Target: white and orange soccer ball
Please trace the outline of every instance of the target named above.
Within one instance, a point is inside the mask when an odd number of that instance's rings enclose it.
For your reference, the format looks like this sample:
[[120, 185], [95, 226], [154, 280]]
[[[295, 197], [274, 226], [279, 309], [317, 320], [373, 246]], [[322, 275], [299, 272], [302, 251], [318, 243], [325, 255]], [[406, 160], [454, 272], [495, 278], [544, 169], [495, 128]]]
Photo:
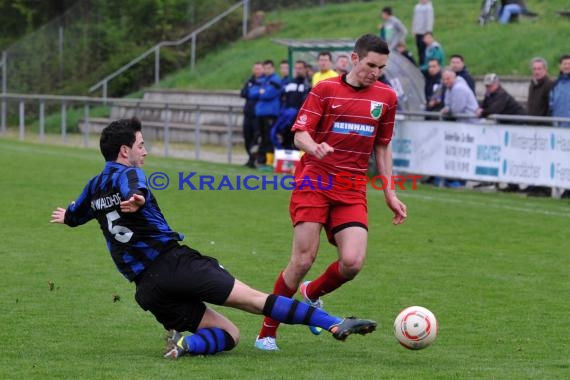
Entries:
[[411, 350], [419, 350], [425, 348], [431, 344], [436, 340], [438, 333], [438, 323], [435, 316], [431, 311], [424, 307], [418, 306], [410, 306], [401, 311], [396, 318], [394, 324], [394, 333], [396, 338], [401, 345]]

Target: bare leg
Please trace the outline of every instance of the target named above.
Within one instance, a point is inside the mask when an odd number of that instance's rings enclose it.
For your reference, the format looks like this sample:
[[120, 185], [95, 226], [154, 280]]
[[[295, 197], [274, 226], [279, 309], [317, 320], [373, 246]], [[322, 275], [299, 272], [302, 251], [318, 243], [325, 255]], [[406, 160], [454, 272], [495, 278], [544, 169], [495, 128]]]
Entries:
[[332, 292], [347, 282], [353, 279], [359, 272], [363, 266], [366, 254], [367, 240], [367, 229], [360, 227], [348, 227], [335, 234], [335, 238], [338, 248], [338, 261], [331, 263], [325, 271], [317, 278], [312, 281], [305, 289], [306, 296], [314, 302], [322, 296]]
[[367, 239], [368, 233], [366, 229], [359, 227], [350, 227], [342, 230], [335, 234], [335, 239], [337, 243], [338, 247], [340, 266], [339, 268], [340, 272], [346, 279], [351, 280], [358, 274], [364, 264], [367, 247]]
[[297, 289], [300, 283], [310, 269], [315, 260], [319, 246], [320, 240], [320, 232], [323, 226], [319, 223], [307, 222], [303, 222], [296, 225], [294, 229], [294, 236], [292, 252], [290, 260], [283, 272], [283, 277], [288, 287], [292, 289]]
[[197, 329], [216, 327], [221, 328], [231, 335], [236, 345], [239, 343], [240, 333], [238, 328], [233, 322], [223, 315], [212, 309], [208, 307], [207, 308]]

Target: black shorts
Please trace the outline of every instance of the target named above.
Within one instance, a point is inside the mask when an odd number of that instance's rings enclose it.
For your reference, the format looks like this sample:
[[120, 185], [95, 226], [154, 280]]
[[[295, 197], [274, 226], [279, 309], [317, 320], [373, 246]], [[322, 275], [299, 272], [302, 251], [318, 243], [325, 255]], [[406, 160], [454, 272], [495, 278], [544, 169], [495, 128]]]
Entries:
[[136, 279], [136, 291], [135, 298], [137, 302], [143, 309], [151, 312], [166, 329], [195, 332], [206, 310], [205, 302], [220, 305], [224, 304], [233, 288], [235, 279], [230, 273], [220, 266], [217, 260], [211, 257], [201, 255], [198, 251], [183, 245], [177, 245], [162, 254]]

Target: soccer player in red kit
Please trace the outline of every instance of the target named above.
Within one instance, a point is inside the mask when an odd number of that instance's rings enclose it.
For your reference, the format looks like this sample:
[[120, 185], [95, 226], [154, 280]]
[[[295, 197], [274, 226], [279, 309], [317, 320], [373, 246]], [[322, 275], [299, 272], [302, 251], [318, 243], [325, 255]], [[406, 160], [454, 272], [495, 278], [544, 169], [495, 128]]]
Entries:
[[[345, 181], [340, 185], [334, 178], [340, 174], [346, 179], [347, 174], [360, 178], [367, 173], [370, 154], [374, 151], [379, 174], [388, 179], [392, 174], [392, 154], [389, 146], [393, 132], [397, 102], [397, 95], [390, 87], [378, 81], [388, 60], [389, 48], [383, 40], [371, 33], [357, 39], [351, 58], [353, 69], [347, 74], [320, 82], [312, 89], [298, 115], [293, 128], [295, 145], [305, 152], [295, 172], [296, 186], [291, 195], [290, 213], [294, 228], [294, 234], [291, 258], [287, 266], [279, 275], [272, 293], [292, 297], [298, 288], [305, 301], [313, 306], [322, 307], [320, 297], [333, 291], [356, 276], [361, 269], [366, 255], [368, 229], [366, 185], [363, 181], [358, 181], [348, 189]], [[330, 243], [338, 247], [338, 258], [316, 280], [301, 282], [315, 260], [323, 226]], [[266, 316], [254, 347], [263, 350], [277, 350], [276, 333], [280, 323]], [[393, 224], [402, 224], [407, 216], [406, 206], [397, 198], [394, 190], [387, 186], [384, 192], [386, 204], [394, 213]], [[310, 328], [315, 335], [320, 333], [318, 328]]]

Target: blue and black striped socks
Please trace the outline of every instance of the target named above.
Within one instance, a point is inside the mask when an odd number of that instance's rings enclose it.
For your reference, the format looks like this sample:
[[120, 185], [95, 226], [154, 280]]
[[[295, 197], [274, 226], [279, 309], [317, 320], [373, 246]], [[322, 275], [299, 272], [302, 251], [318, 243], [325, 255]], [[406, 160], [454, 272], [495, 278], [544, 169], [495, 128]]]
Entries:
[[342, 318], [330, 315], [321, 309], [315, 308], [299, 301], [278, 295], [270, 294], [268, 297], [263, 310], [263, 314], [274, 319], [287, 324], [300, 324], [319, 327], [328, 330], [335, 325], [342, 322]]

